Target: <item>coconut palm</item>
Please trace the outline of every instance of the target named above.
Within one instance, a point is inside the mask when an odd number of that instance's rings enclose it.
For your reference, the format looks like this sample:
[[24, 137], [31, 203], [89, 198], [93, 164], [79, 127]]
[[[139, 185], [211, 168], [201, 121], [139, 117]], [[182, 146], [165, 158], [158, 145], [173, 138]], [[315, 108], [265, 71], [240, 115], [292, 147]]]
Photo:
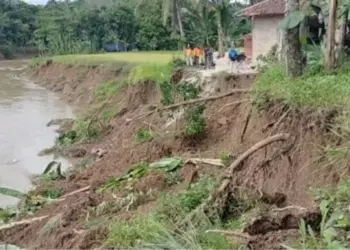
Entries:
[[219, 57], [223, 57], [225, 53], [225, 44], [226, 32], [230, 23], [231, 16], [229, 12], [230, 6], [230, 0], [198, 0], [196, 1], [200, 1], [212, 9], [215, 10], [216, 14], [217, 27], [218, 37], [218, 41]]
[[184, 17], [187, 18], [186, 20], [193, 29], [193, 30], [197, 30], [200, 31], [199, 34], [196, 34], [201, 42], [202, 45], [209, 45], [210, 43], [210, 36], [214, 26], [215, 26], [216, 15], [215, 11], [209, 8], [201, 2], [199, 1], [197, 2], [191, 2], [193, 3], [187, 5], [182, 11], [184, 13]]
[[[180, 34], [183, 39], [185, 38], [185, 34], [183, 26], [182, 13], [182, 9], [185, 3], [185, 0], [163, 0], [162, 3], [162, 17], [163, 25], [166, 26], [170, 16], [172, 20], [171, 24], [173, 31], [179, 31]], [[143, 4], [147, 2], [147, 0], [139, 0], [139, 1], [136, 7], [135, 12], [137, 13], [143, 5]]]

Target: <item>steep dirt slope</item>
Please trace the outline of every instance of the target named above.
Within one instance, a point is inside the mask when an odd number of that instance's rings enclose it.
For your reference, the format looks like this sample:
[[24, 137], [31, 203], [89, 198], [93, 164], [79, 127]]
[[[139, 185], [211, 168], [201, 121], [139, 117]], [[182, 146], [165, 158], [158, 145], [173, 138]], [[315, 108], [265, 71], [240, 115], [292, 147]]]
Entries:
[[[50, 217], [28, 225], [23, 225], [0, 231], [0, 241], [29, 248], [42, 249], [70, 249], [75, 248], [86, 249], [101, 246], [106, 236], [106, 227], [87, 230], [85, 226], [90, 207], [95, 207], [110, 196], [95, 193], [109, 178], [119, 176], [124, 173], [134, 164], [141, 162], [152, 162], [166, 156], [179, 156], [184, 158], [197, 157], [219, 158], [220, 152], [230, 152], [236, 157], [261, 140], [271, 135], [279, 133], [289, 133], [290, 139], [286, 142], [277, 142], [253, 154], [234, 174], [235, 184], [264, 193], [273, 194], [277, 192], [287, 195], [284, 205], [296, 205], [304, 207], [314, 207], [314, 202], [309, 188], [337, 183], [341, 174], [332, 169], [319, 167], [320, 157], [319, 145], [325, 145], [333, 140], [324, 123], [332, 114], [315, 115], [313, 112], [303, 113], [278, 103], [272, 104], [266, 109], [259, 112], [252, 105], [252, 97], [250, 93], [236, 94], [206, 102], [206, 136], [200, 140], [192, 141], [170, 136], [175, 131], [180, 131], [183, 124], [181, 118], [171, 126], [163, 126], [173, 119], [167, 117], [167, 111], [163, 111], [161, 117], [157, 112], [147, 115], [155, 104], [159, 104], [160, 96], [158, 89], [153, 83], [145, 82], [134, 85], [124, 86], [117, 95], [108, 100], [109, 105], [124, 111], [108, 123], [112, 127], [105, 136], [93, 143], [81, 145], [89, 153], [92, 148], [101, 148], [107, 150], [108, 154], [88, 168], [74, 172], [67, 180], [56, 181], [52, 186], [63, 188], [65, 194], [91, 185], [89, 191], [72, 195], [63, 200], [46, 206], [37, 212], [34, 217], [48, 215]], [[33, 74], [40, 84], [53, 91], [59, 92], [69, 102], [82, 107], [91, 107], [97, 105], [94, 94], [94, 90], [98, 84], [112, 80], [121, 79], [126, 73], [121, 70], [112, 71], [97, 67], [76, 66], [72, 67], [52, 64], [41, 68]], [[219, 76], [205, 81], [216, 86], [212, 95], [218, 95], [233, 89], [247, 89], [252, 87], [252, 78], [245, 76], [236, 77], [228, 76]], [[141, 181], [138, 188], [146, 192], [150, 189], [170, 190], [162, 175], [150, 175]], [[145, 127], [159, 134], [153, 141], [140, 144], [135, 143], [134, 138], [138, 130]], [[45, 234], [40, 233], [49, 218], [61, 214], [64, 223], [58, 228]], [[155, 201], [147, 202], [128, 212], [122, 212], [119, 216], [126, 219], [138, 213], [146, 213], [152, 209]], [[221, 167], [207, 166], [199, 169], [212, 175], [220, 176], [225, 172]], [[279, 238], [273, 237], [275, 244], [285, 239], [280, 233]], [[186, 179], [186, 168], [183, 179]], [[263, 241], [270, 242], [264, 237]]]

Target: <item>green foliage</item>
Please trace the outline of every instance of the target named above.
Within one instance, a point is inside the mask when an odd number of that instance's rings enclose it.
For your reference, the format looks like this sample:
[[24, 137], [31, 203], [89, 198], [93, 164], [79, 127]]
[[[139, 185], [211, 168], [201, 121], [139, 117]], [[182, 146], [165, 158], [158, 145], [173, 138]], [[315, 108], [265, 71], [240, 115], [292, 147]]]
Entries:
[[205, 108], [205, 104], [200, 104], [202, 105], [196, 105], [189, 107], [186, 111], [186, 119], [187, 123], [184, 129], [184, 134], [186, 137], [193, 138], [198, 138], [204, 135], [205, 131], [206, 124], [205, 119], [203, 115]]
[[174, 69], [179, 68], [186, 66], [186, 61], [182, 58], [178, 57], [174, 57], [170, 63], [171, 65]]
[[301, 249], [347, 249], [349, 245], [347, 236], [347, 231], [350, 226], [350, 212], [348, 207], [348, 203], [350, 196], [350, 181], [344, 181], [335, 188], [328, 188], [316, 190], [316, 195], [320, 203], [320, 209], [322, 217], [322, 220], [320, 224], [320, 230], [319, 234], [315, 232], [315, 228], [311, 228], [303, 219], [300, 224], [300, 235], [301, 237], [299, 243]]
[[135, 138], [136, 142], [140, 143], [152, 141], [153, 140], [153, 136], [151, 132], [151, 131], [148, 130], [148, 129], [142, 128], [138, 130], [135, 136]]
[[144, 176], [148, 173], [148, 170], [149, 164], [145, 163], [139, 163], [132, 168], [125, 174], [122, 176], [118, 178], [113, 178], [108, 181], [100, 190], [100, 192], [102, 192], [119, 188], [122, 183], [136, 180]]
[[47, 166], [44, 171], [42, 175], [42, 177], [45, 177], [51, 180], [61, 179], [65, 178], [64, 177], [61, 171], [61, 162], [51, 161]]
[[100, 117], [103, 121], [108, 121], [112, 119], [118, 115], [118, 111], [112, 108], [106, 108], [101, 112]]
[[147, 241], [151, 241], [158, 238], [161, 230], [160, 225], [155, 220], [150, 217], [137, 216], [128, 221], [116, 220], [110, 224], [108, 232], [108, 236], [106, 241], [106, 245], [109, 246], [125, 248], [129, 247], [133, 247], [137, 246], [141, 242]]
[[183, 162], [182, 159], [178, 158], [163, 158], [158, 161], [151, 164], [150, 163], [150, 168], [153, 169], [163, 170], [163, 171], [167, 172], [171, 172], [175, 171], [181, 167], [182, 167]]
[[163, 195], [160, 199], [157, 207], [155, 213], [156, 218], [166, 223], [175, 224], [183, 219], [186, 214], [195, 208], [203, 202], [208, 197], [212, 190], [216, 187], [217, 183], [216, 179], [212, 177], [208, 176], [201, 176], [197, 182], [192, 184], [187, 190], [180, 193], [174, 194], [167, 193]]
[[259, 70], [263, 72], [266, 69], [271, 65], [269, 64], [276, 64], [278, 59], [277, 57], [277, 53], [278, 45], [276, 44], [271, 47], [271, 48], [265, 56], [261, 55], [260, 54], [257, 58], [258, 61], [263, 63], [263, 65], [261, 67], [259, 64]]
[[45, 189], [43, 193], [43, 196], [47, 198], [53, 199], [57, 199], [63, 195], [64, 191], [62, 188], [56, 189], [58, 188], [48, 188], [50, 189]]
[[176, 90], [177, 94], [178, 94], [184, 98], [184, 100], [187, 100], [199, 98], [200, 93], [201, 91], [200, 87], [193, 83], [192, 83], [187, 82], [182, 84], [176, 85]]
[[4, 223], [8, 223], [9, 222], [16, 217], [18, 213], [17, 212], [15, 209], [11, 208], [4, 208], [6, 209], [0, 208], [0, 225]]
[[159, 87], [161, 92], [162, 98], [161, 103], [164, 105], [169, 105], [174, 103], [174, 99], [173, 86], [170, 82], [163, 82], [159, 84]]
[[228, 152], [221, 152], [220, 154], [220, 158], [222, 162], [226, 167], [230, 166], [233, 161], [233, 157], [232, 153]]
[[22, 199], [25, 198], [25, 194], [24, 194], [21, 192], [13, 189], [2, 187], [0, 187], [0, 194], [3, 195], [13, 197], [18, 199]]
[[94, 139], [95, 139], [100, 135], [104, 128], [104, 125], [97, 119], [93, 116], [88, 120], [75, 119], [73, 126], [73, 129], [61, 134], [57, 139], [57, 145], [61, 147], [68, 147], [78, 142], [88, 142]]
[[281, 100], [285, 103], [295, 107], [310, 108], [324, 108], [328, 109], [335, 108], [349, 108], [350, 85], [346, 84], [350, 81], [350, 72], [343, 69], [340, 69], [333, 74], [326, 74], [307, 77], [307, 76], [292, 80], [287, 78], [283, 66], [279, 65], [271, 65], [264, 73], [260, 75], [254, 86], [255, 94], [255, 104], [263, 104], [267, 99], [274, 100]]
[[110, 82], [103, 83], [98, 85], [95, 89], [95, 95], [97, 99], [97, 100], [101, 101], [109, 98], [116, 95], [121, 88], [126, 85], [126, 81], [121, 81], [117, 82], [113, 81], [108, 81]]
[[160, 84], [166, 82], [170, 82], [170, 79], [172, 74], [173, 68], [171, 64], [165, 64], [145, 63], [147, 64], [142, 64], [137, 66], [133, 68], [130, 74], [129, 81], [129, 82], [134, 83], [142, 82], [147, 81], [152, 81], [157, 84]]
[[294, 11], [294, 12], [287, 16], [280, 22], [279, 27], [280, 28], [286, 30], [292, 29], [297, 27], [298, 26], [304, 21], [305, 15], [300, 11]]

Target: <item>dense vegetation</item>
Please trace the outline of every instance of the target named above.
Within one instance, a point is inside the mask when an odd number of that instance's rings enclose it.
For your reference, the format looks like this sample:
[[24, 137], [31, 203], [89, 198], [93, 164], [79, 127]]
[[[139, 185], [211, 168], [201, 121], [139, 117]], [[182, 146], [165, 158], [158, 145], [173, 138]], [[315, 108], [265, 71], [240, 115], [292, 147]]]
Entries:
[[[81, 0], [71, 1], [50, 0], [45, 6], [39, 6], [28, 4], [22, 1], [8, 0], [0, 0], [0, 43], [3, 55], [6, 46], [6, 51], [19, 47], [37, 47], [42, 53], [50, 54], [92, 53], [102, 50], [105, 44], [123, 43], [128, 49], [149, 50], [177, 50], [187, 43], [216, 46], [218, 38], [218, 20], [221, 20], [221, 28], [228, 45], [231, 40], [240, 38], [242, 34], [250, 32], [250, 24], [248, 20], [235, 14], [240, 9], [245, 6], [238, 4], [229, 4], [227, 0], [220, 4], [213, 5], [204, 1], [181, 1], [181, 6], [175, 5], [169, 1], [154, 0], [150, 1], [132, 0], [98, 1]], [[224, 16], [233, 18], [221, 18]]]

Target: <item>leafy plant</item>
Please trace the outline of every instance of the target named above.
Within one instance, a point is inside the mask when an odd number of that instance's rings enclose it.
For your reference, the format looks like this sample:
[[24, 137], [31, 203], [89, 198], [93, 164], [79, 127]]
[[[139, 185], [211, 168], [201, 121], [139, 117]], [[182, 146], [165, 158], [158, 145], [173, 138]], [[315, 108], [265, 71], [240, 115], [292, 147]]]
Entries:
[[50, 188], [52, 189], [48, 189], [44, 190], [43, 195], [45, 197], [52, 199], [57, 199], [63, 195], [64, 191], [62, 188], [56, 189], [58, 188]]
[[177, 85], [176, 88], [177, 93], [184, 98], [184, 100], [194, 99], [199, 98], [200, 91], [201, 91], [200, 87], [193, 83], [185, 82], [185, 83]]
[[0, 194], [3, 195], [13, 197], [18, 199], [22, 199], [25, 198], [25, 194], [21, 192], [10, 188], [0, 187]]
[[186, 214], [195, 208], [199, 205], [208, 197], [210, 193], [216, 186], [217, 182], [214, 178], [207, 176], [201, 176], [197, 182], [192, 184], [188, 189], [182, 192], [175, 194], [164, 194], [160, 199], [156, 209], [155, 210], [155, 217], [160, 220], [171, 224], [175, 224], [179, 221], [181, 221]]
[[148, 216], [137, 216], [128, 221], [125, 221], [116, 219], [109, 225], [108, 236], [106, 241], [106, 245], [109, 246], [125, 248], [131, 247], [135, 247], [141, 243], [147, 241], [151, 241], [158, 238], [161, 230], [159, 223], [155, 221], [152, 217]]
[[142, 128], [138, 130], [136, 134], [135, 139], [138, 143], [148, 142], [153, 140], [153, 136], [151, 132], [151, 131], [147, 130], [149, 129]]
[[166, 172], [172, 172], [176, 170], [181, 167], [183, 163], [182, 159], [178, 158], [163, 158], [158, 161], [151, 164], [150, 165], [149, 167], [155, 169], [160, 169], [165, 171]]
[[173, 85], [169, 82], [161, 82], [159, 85], [162, 97], [161, 103], [164, 105], [169, 105], [174, 103], [174, 90]]
[[203, 115], [205, 108], [205, 104], [200, 104], [202, 105], [195, 105], [188, 108], [186, 112], [187, 123], [184, 129], [184, 135], [187, 137], [193, 138], [197, 138], [203, 136], [205, 132], [206, 122], [205, 124], [205, 119]]
[[222, 162], [226, 167], [230, 166], [233, 161], [233, 157], [232, 153], [228, 152], [221, 152], [220, 154], [220, 158]]
[[61, 171], [61, 162], [51, 161], [47, 166], [44, 171], [42, 175], [43, 176], [47, 177], [52, 180], [60, 179], [64, 179], [65, 178]]
[[132, 181], [138, 179], [142, 177], [148, 173], [149, 164], [145, 163], [139, 163], [128, 171], [126, 174], [118, 178], [113, 178], [111, 179], [105, 184], [103, 186], [100, 190], [100, 192], [103, 192], [108, 190], [112, 190], [118, 188], [124, 182]]
[[299, 25], [304, 21], [305, 15], [300, 11], [295, 11], [288, 15], [280, 22], [279, 27], [280, 28], [286, 30], [295, 28]]

